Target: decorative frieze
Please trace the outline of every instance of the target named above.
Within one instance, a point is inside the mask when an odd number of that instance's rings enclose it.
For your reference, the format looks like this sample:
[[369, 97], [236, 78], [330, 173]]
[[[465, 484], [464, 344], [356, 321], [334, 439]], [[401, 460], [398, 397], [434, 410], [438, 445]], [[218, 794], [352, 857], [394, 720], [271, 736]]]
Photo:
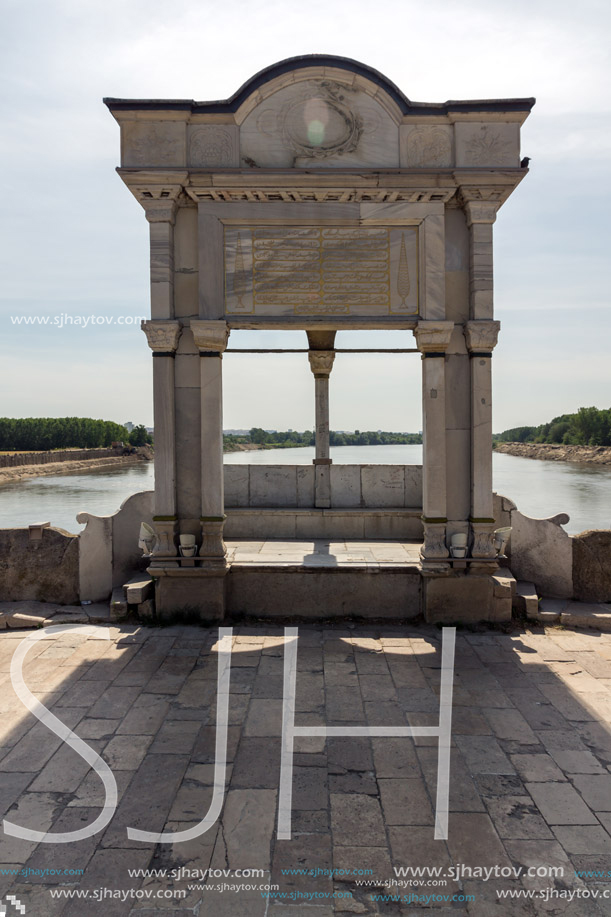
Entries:
[[155, 320], [147, 320], [141, 322], [141, 327], [147, 337], [147, 341], [149, 346], [153, 352], [172, 353], [176, 351], [182, 327], [180, 322], [176, 320], [159, 321]]
[[229, 329], [227, 323], [223, 321], [213, 320], [191, 320], [190, 327], [193, 334], [195, 344], [201, 352], [214, 352], [221, 354], [226, 350], [229, 334]]

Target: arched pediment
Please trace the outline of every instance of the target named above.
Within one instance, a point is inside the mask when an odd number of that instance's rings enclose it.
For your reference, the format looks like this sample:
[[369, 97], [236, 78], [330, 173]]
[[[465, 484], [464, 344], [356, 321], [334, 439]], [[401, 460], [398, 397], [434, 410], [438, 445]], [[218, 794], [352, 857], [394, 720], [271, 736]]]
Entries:
[[276, 64], [248, 82], [238, 94], [242, 100], [235, 114], [240, 130], [241, 165], [268, 168], [330, 168], [360, 166], [390, 168], [399, 166], [399, 124], [401, 117], [398, 90], [390, 84], [383, 86], [384, 77], [355, 62], [326, 59], [318, 60], [313, 56], [284, 63], [293, 65], [290, 70]]

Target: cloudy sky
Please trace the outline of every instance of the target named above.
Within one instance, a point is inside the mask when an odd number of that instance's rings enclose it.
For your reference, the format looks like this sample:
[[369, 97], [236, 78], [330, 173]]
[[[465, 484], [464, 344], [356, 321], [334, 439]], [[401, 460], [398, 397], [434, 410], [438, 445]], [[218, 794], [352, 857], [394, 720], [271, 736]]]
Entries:
[[[282, 2], [105, 0], [4, 0], [0, 49], [2, 123], [1, 304], [2, 416], [90, 416], [152, 424], [151, 359], [138, 319], [148, 313], [148, 228], [141, 208], [117, 176], [119, 128], [102, 103], [102, 96], [213, 99], [229, 97], [251, 74], [282, 58], [314, 52], [350, 56], [382, 71], [414, 101], [535, 96], [538, 102], [522, 131], [522, 152], [532, 157], [531, 172], [499, 213], [495, 229], [496, 308], [503, 327], [494, 361], [495, 431], [523, 423], [536, 424], [584, 405], [611, 405], [609, 276], [610, 28], [611, 13], [606, 0], [501, 0], [429, 0], [426, 4], [409, 0], [312, 0], [305, 6]], [[332, 425], [337, 429], [420, 429], [420, 362], [417, 357], [338, 356], [332, 378]], [[313, 417], [313, 381], [304, 355], [262, 358], [230, 355], [225, 358], [225, 427], [311, 428]], [[371, 336], [344, 333], [336, 346], [414, 346], [408, 333]], [[265, 335], [233, 334], [232, 346], [304, 346], [304, 334]], [[61, 316], [130, 316], [132, 326], [59, 325]], [[15, 323], [17, 316], [49, 316], [58, 323], [42, 327]]]

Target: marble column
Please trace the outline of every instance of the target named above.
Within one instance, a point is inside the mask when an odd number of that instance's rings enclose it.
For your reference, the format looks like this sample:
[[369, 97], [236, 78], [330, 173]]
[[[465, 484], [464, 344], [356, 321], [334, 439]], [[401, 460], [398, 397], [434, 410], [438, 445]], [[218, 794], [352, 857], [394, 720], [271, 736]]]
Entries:
[[310, 350], [308, 356], [311, 369], [315, 377], [315, 457], [313, 461], [315, 468], [315, 507], [326, 508], [331, 507], [330, 468], [331, 462], [329, 440], [330, 435], [329, 420], [329, 379], [336, 353], [332, 350]]
[[225, 565], [226, 548], [223, 539], [223, 529], [225, 520], [224, 505], [222, 370], [222, 354], [226, 348], [229, 334], [227, 323], [223, 321], [192, 320], [190, 325], [196, 345], [200, 353], [201, 414], [201, 488], [202, 494], [201, 511], [202, 543], [199, 554], [210, 564]]
[[150, 229], [150, 271], [151, 315], [152, 319], [170, 319], [174, 317], [174, 228], [176, 209], [175, 200], [145, 200], [143, 204]]
[[493, 316], [493, 227], [499, 202], [473, 200], [463, 202], [470, 234], [470, 319], [475, 320], [491, 320]]
[[481, 320], [467, 322], [464, 328], [465, 337], [470, 359], [471, 381], [471, 500], [470, 519], [473, 535], [473, 543], [471, 553], [474, 558], [493, 558], [497, 555], [494, 546], [493, 484], [492, 477], [492, 393], [491, 372], [492, 352], [497, 342], [500, 325], [498, 321]]
[[445, 399], [445, 355], [454, 327], [454, 322], [420, 321], [414, 330], [418, 348], [422, 355], [423, 439], [423, 511], [424, 541], [421, 554], [424, 561], [443, 561], [449, 554], [446, 542], [447, 511], [446, 506], [446, 422]]
[[153, 354], [154, 434], [154, 462], [155, 474], [154, 525], [158, 540], [152, 553], [157, 556], [175, 557], [177, 553], [175, 539], [177, 528], [176, 503], [176, 487], [174, 359], [181, 331], [181, 323], [175, 320], [150, 320], [140, 323]]

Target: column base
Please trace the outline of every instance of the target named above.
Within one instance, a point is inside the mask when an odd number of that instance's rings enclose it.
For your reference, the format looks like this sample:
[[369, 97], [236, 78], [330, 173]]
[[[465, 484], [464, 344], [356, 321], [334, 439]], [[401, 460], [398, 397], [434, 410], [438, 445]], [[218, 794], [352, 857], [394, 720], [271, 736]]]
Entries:
[[201, 517], [202, 539], [199, 555], [213, 566], [226, 566], [226, 546], [223, 539], [223, 531], [226, 515], [216, 517]]
[[476, 575], [460, 573], [449, 576], [427, 576], [423, 578], [423, 613], [427, 623], [454, 624], [460, 623], [466, 624], [484, 621], [493, 622], [506, 622], [511, 620], [512, 612], [512, 603], [510, 589], [503, 586], [493, 573]]
[[174, 557], [178, 556], [178, 551], [176, 541], [178, 530], [178, 521], [176, 517], [154, 517], [152, 521], [157, 538], [152, 554], [155, 558]]
[[421, 551], [421, 555], [423, 562], [427, 562], [431, 561], [435, 562], [449, 557], [449, 553], [446, 543], [446, 520], [435, 522], [427, 520], [423, 518], [424, 538], [424, 542]]
[[471, 551], [472, 558], [492, 559], [496, 558], [497, 554], [496, 548], [494, 543], [495, 537], [494, 533], [496, 523], [492, 518], [491, 520], [471, 521], [471, 527], [473, 535], [473, 541]]

